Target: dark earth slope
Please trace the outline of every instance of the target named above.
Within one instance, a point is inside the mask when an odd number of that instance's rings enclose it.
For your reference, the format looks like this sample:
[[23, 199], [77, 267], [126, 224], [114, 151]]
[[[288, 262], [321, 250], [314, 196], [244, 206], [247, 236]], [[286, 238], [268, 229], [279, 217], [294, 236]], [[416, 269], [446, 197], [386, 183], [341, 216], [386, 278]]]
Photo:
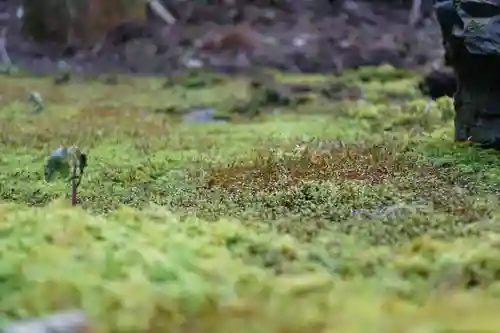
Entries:
[[299, 72], [337, 72], [347, 68], [388, 63], [397, 67], [428, 67], [442, 58], [441, 37], [429, 3], [423, 0], [422, 18], [415, 27], [409, 26], [408, 21], [411, 1], [368, 1], [328, 0], [309, 1], [297, 0], [284, 1], [256, 0], [237, 5], [213, 5], [194, 3], [179, 3], [163, 0], [168, 8], [179, 20], [174, 26], [166, 26], [152, 16], [147, 23], [129, 22], [108, 33], [107, 41], [101, 51], [93, 54], [88, 50], [77, 50], [59, 45], [37, 45], [21, 34], [21, 23], [15, 14], [22, 1], [18, 0], [0, 0], [0, 25], [8, 27], [8, 51], [13, 61], [20, 66], [43, 72], [62, 66], [61, 59], [74, 69], [85, 72], [124, 71], [139, 73], [166, 73], [187, 67], [200, 66], [229, 70], [245, 68], [252, 66], [264, 66]]

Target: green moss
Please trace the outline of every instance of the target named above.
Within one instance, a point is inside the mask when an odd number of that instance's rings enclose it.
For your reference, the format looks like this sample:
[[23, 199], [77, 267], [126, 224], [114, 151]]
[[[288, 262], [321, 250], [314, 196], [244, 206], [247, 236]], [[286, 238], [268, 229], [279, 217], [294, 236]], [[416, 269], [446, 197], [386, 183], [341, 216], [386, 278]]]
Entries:
[[[230, 116], [232, 102], [252, 101], [249, 79], [194, 72], [166, 87], [162, 79], [118, 77], [112, 86], [98, 80], [75, 78], [64, 85], [53, 85], [51, 78], [1, 77], [0, 138], [0, 233], [3, 258], [0, 268], [0, 320], [25, 318], [68, 307], [82, 307], [104, 332], [316, 332], [403, 331], [414, 329], [433, 331], [474, 330], [495, 331], [499, 299], [499, 211], [496, 196], [500, 172], [498, 154], [452, 143], [452, 102], [443, 98], [427, 113], [415, 85], [417, 75], [384, 67], [351, 72], [341, 77], [276, 75], [276, 83], [311, 84], [306, 104], [262, 107], [257, 117], [230, 117], [229, 123], [184, 123], [181, 116], [200, 104]], [[69, 184], [43, 181], [43, 164], [48, 154], [61, 145], [76, 145], [89, 154], [89, 166], [80, 189], [81, 207], [69, 207]], [[363, 95], [341, 101], [342, 94], [325, 95], [325, 90], [343, 84], [363, 90]], [[45, 102], [45, 111], [35, 115], [27, 98], [31, 91], [39, 91]], [[202, 84], [184, 84], [192, 80]]]

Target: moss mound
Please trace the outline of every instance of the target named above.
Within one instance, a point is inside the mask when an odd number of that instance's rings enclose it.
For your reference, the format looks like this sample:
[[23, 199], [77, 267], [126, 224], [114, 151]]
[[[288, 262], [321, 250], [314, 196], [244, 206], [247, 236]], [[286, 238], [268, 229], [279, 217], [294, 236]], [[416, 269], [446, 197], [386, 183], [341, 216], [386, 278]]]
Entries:
[[[308, 95], [303, 104], [261, 105], [253, 118], [233, 114], [233, 104], [250, 103], [253, 97], [252, 78], [195, 74], [202, 85], [191, 86], [174, 81], [166, 87], [161, 79], [119, 77], [112, 86], [98, 80], [75, 78], [63, 85], [53, 84], [51, 78], [1, 77], [0, 166], [0, 229], [2, 261], [0, 268], [0, 321], [13, 321], [78, 306], [92, 318], [97, 332], [278, 332], [443, 331], [468, 330], [495, 331], [499, 300], [500, 252], [498, 189], [500, 159], [496, 153], [452, 143], [452, 102], [445, 97], [424, 113], [426, 101], [417, 92], [418, 75], [385, 67], [350, 72], [341, 77], [275, 75], [275, 84], [289, 87], [287, 94]], [[56, 147], [76, 144], [89, 154], [89, 165], [80, 189], [81, 207], [70, 207], [68, 183], [43, 181], [43, 162]], [[184, 116], [201, 105], [227, 117], [224, 123], [209, 118], [197, 123], [186, 122]], [[27, 98], [35, 90], [44, 98], [44, 110], [35, 114]], [[324, 93], [345, 88], [358, 91], [355, 95]]]

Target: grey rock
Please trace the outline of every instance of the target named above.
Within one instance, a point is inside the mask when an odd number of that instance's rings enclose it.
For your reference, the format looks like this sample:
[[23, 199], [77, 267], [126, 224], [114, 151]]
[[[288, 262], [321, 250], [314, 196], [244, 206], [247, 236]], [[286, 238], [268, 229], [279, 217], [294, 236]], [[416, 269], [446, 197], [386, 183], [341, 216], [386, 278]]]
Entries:
[[78, 310], [71, 310], [51, 315], [12, 323], [0, 330], [1, 333], [75, 333], [87, 327], [91, 327], [87, 318], [83, 312]]

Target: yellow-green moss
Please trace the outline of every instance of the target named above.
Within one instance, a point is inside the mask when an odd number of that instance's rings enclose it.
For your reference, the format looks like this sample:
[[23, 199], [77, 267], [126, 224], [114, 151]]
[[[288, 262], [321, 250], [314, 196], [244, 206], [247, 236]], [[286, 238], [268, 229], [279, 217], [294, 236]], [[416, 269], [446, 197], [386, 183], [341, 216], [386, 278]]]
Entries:
[[[416, 90], [417, 75], [385, 67], [351, 72], [341, 77], [301, 77], [279, 74], [278, 82], [313, 83], [310, 102], [297, 106], [263, 106], [259, 117], [231, 114], [232, 101], [248, 101], [252, 97], [245, 78], [218, 77], [200, 72], [165, 83], [164, 79], [118, 77], [118, 83], [110, 86], [98, 79], [77, 79], [65, 85], [53, 85], [50, 78], [0, 77], [0, 196], [0, 243], [2, 259], [0, 266], [0, 311], [3, 321], [24, 318], [70, 307], [82, 307], [105, 332], [397, 332], [413, 330], [431, 332], [462, 330], [495, 331], [499, 301], [499, 215], [496, 193], [500, 175], [498, 154], [452, 143], [452, 102], [443, 98], [424, 114], [425, 101]], [[61, 145], [76, 145], [89, 153], [89, 166], [80, 189], [81, 207], [69, 207], [69, 186], [61, 182], [47, 183], [43, 180], [43, 163], [48, 154]], [[211, 107], [229, 116], [229, 123], [192, 124], [183, 122], [181, 116], [197, 105]], [[361, 100], [340, 101], [321, 93], [331, 85], [347, 84], [364, 92]], [[27, 99], [30, 91], [39, 91], [45, 101], [45, 111], [35, 115]]]

